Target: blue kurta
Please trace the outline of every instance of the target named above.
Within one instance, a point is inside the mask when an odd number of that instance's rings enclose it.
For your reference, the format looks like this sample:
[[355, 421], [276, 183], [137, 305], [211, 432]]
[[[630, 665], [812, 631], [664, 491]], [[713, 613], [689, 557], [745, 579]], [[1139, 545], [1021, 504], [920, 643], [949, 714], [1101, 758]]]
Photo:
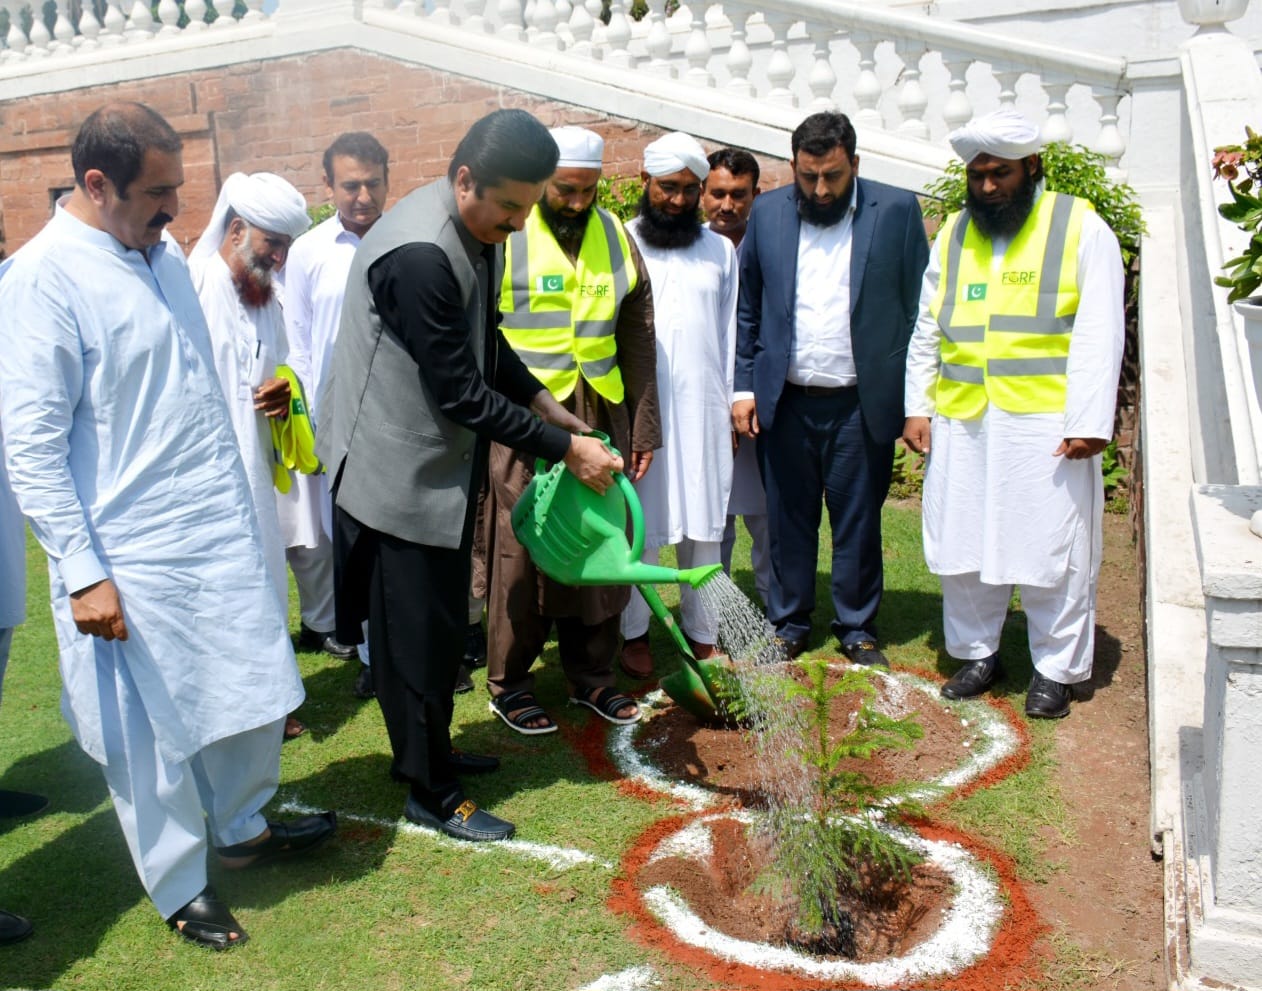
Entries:
[[[135, 683], [164, 757], [179, 762], [216, 740], [273, 722], [298, 706], [304, 697], [283, 615], [268, 580], [249, 488], [211, 355], [209, 336], [183, 257], [169, 235], [146, 256], [59, 209], [43, 231], [0, 268], [0, 411], [11, 485], [50, 561], [51, 593], [64, 681], [63, 711], [83, 749], [102, 764], [116, 743], [103, 735], [99, 687], [113, 684], [115, 668], [125, 666]], [[112, 643], [76, 631], [68, 594], [108, 577], [116, 584], [131, 639]]]

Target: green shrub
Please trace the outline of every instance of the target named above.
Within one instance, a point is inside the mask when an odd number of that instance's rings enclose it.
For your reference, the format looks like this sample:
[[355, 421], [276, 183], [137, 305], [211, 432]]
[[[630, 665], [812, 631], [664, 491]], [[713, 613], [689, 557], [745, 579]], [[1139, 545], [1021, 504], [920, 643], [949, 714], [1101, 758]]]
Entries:
[[602, 176], [599, 181], [596, 200], [596, 205], [606, 210], [625, 222], [633, 219], [636, 215], [643, 188], [638, 177], [616, 176], [612, 177]]

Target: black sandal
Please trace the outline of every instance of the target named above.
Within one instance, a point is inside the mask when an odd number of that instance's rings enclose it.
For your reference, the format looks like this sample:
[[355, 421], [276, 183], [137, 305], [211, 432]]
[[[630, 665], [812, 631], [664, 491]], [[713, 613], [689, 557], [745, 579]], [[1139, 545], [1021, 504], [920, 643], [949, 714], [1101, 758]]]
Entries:
[[[617, 725], [632, 725], [641, 719], [642, 713], [634, 699], [606, 685], [595, 689], [594, 697], [588, 698], [582, 695], [571, 697], [569, 702], [588, 708], [606, 720]], [[634, 716], [618, 716], [617, 712], [629, 706], [637, 707]]]
[[[168, 926], [186, 940], [197, 945], [217, 951], [223, 951], [246, 943], [249, 937], [227, 908], [217, 897], [209, 885], [193, 899], [166, 920]], [[236, 938], [232, 938], [231, 933], [237, 933]]]
[[[490, 711], [496, 715], [511, 729], [524, 735], [541, 735], [556, 732], [558, 728], [556, 723], [538, 703], [531, 692], [523, 690], [494, 697], [489, 702]], [[528, 722], [542, 717], [548, 720], [547, 725], [539, 727], [527, 726]], [[509, 712], [516, 712], [511, 718]]]

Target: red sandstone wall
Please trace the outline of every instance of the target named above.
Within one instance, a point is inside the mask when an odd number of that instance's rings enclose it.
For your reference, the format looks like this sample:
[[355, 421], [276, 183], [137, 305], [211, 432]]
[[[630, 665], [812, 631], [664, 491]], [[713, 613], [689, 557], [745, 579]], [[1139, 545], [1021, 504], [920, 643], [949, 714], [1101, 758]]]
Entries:
[[[499, 107], [524, 107], [550, 126], [572, 123], [591, 127], [606, 136], [606, 174], [638, 174], [642, 147], [662, 132], [634, 121], [608, 118], [582, 109], [349, 49], [315, 55], [238, 65], [227, 68], [0, 103], [0, 257], [19, 248], [43, 226], [51, 211], [51, 191], [73, 185], [68, 147], [81, 121], [96, 107], [112, 99], [147, 102], [169, 119], [184, 138], [186, 183], [181, 194], [182, 212], [170, 229], [187, 250], [203, 230], [223, 178], [235, 171], [273, 171], [292, 181], [314, 205], [325, 201], [320, 162], [322, 152], [340, 132], [363, 129], [374, 133], [391, 153], [391, 201], [443, 173], [458, 141], [472, 121]], [[767, 161], [763, 188], [770, 188], [789, 178], [785, 164]]]

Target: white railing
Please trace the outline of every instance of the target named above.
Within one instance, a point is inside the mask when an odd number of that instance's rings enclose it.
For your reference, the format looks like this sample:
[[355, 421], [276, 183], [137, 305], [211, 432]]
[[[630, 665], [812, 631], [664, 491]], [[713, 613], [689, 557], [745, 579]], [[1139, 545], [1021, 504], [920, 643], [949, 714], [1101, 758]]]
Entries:
[[[940, 142], [945, 133], [976, 113], [1013, 104], [1041, 122], [1045, 139], [1085, 143], [1117, 164], [1128, 148], [1130, 86], [1125, 59], [1086, 54], [880, 7], [826, 0], [770, 0], [756, 5], [734, 1], [674, 5], [676, 0], [648, 0], [647, 15], [632, 20], [628, 0], [588, 0], [271, 0], [265, 9], [278, 23], [300, 29], [305, 8], [333, 11], [346, 22], [434, 40], [538, 67], [542, 57], [550, 70], [572, 74], [580, 103], [584, 76], [598, 64], [602, 81], [618, 75], [628, 91], [637, 91], [637, 80], [679, 81], [682, 98], [703, 104], [710, 92], [727, 105], [792, 109], [840, 108], [861, 127], [916, 141]], [[0, 24], [8, 23], [0, 47], [0, 76], [77, 58], [102, 48], [145, 42], [185, 47], [199, 31], [204, 45], [220, 44], [223, 30], [265, 22], [264, 0], [250, 0], [234, 7], [231, 0], [160, 0], [154, 17], [146, 0], [59, 0], [43, 5], [25, 0], [0, 0]], [[347, 43], [328, 31], [321, 47]]]

